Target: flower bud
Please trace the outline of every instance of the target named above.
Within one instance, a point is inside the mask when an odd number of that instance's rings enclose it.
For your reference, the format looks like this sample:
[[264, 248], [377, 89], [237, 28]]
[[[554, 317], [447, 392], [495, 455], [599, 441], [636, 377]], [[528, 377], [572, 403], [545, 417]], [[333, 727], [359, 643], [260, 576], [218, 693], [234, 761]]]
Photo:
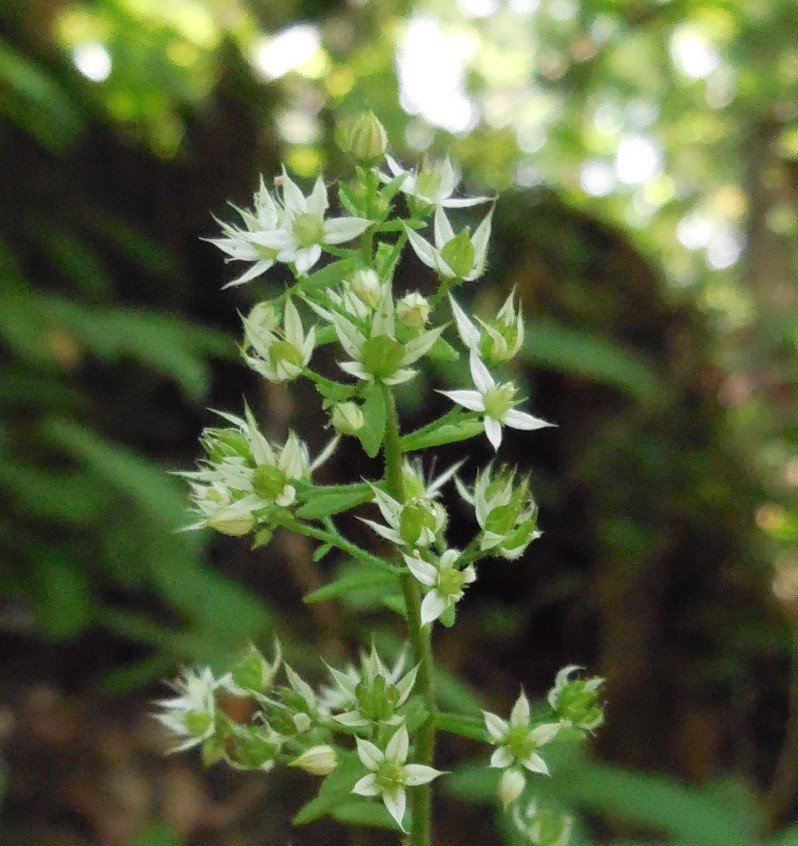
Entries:
[[350, 401], [339, 403], [333, 408], [331, 416], [331, 422], [333, 427], [338, 434], [345, 435], [352, 435], [359, 431], [364, 425], [364, 416], [360, 407], [357, 403]]
[[378, 275], [372, 268], [365, 268], [356, 272], [349, 280], [352, 292], [369, 308], [373, 310], [378, 306], [381, 297], [382, 289]]
[[440, 249], [440, 255], [457, 278], [464, 278], [471, 273], [474, 268], [475, 256], [475, 250], [467, 226]]
[[604, 718], [602, 707], [598, 700], [599, 690], [604, 681], [600, 676], [586, 679], [570, 678], [571, 674], [581, 668], [574, 666], [569, 666], [562, 669], [557, 675], [554, 686], [550, 691], [547, 698], [550, 705], [563, 722], [582, 730], [591, 731], [600, 726]]
[[384, 128], [373, 112], [369, 110], [353, 120], [345, 130], [342, 141], [342, 148], [351, 153], [358, 163], [368, 166], [375, 166], [381, 162], [387, 149], [387, 136]]
[[396, 317], [401, 323], [410, 328], [417, 329], [421, 329], [425, 326], [429, 319], [430, 313], [430, 306], [428, 301], [418, 292], [413, 292], [407, 294], [398, 301], [396, 305]]
[[289, 763], [289, 766], [298, 768], [313, 775], [321, 776], [325, 776], [334, 770], [337, 764], [336, 752], [330, 745], [318, 745], [308, 749]]
[[240, 537], [246, 535], [253, 529], [255, 522], [251, 514], [242, 513], [234, 507], [221, 509], [209, 517], [206, 522], [208, 526], [223, 534], [235, 537]]
[[498, 796], [502, 804], [505, 809], [521, 795], [526, 783], [524, 776], [518, 769], [506, 769], [503, 773], [499, 783], [498, 792]]

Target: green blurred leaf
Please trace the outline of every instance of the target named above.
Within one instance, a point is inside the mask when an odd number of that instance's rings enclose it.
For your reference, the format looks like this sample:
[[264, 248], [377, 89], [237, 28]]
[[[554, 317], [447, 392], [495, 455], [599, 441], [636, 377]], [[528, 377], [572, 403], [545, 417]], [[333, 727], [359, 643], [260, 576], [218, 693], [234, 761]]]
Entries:
[[384, 437], [386, 424], [386, 413], [380, 385], [372, 383], [365, 389], [365, 400], [361, 408], [365, 422], [362, 427], [356, 434], [368, 456], [374, 458], [379, 452]]
[[307, 500], [296, 511], [297, 516], [303, 519], [314, 520], [322, 519], [338, 513], [349, 510], [371, 499], [372, 495], [370, 488], [365, 484], [353, 484], [351, 485], [331, 486], [327, 487], [313, 486], [304, 491], [300, 491], [300, 497]]
[[184, 841], [176, 836], [171, 830], [167, 824], [162, 822], [154, 822], [136, 836], [132, 842], [132, 846], [183, 846]]
[[398, 587], [398, 577], [382, 572], [375, 572], [362, 570], [358, 572], [349, 572], [304, 597], [304, 603], [311, 604], [344, 596], [349, 596], [364, 591], [369, 591], [377, 589], [381, 592], [389, 591]]
[[477, 436], [485, 430], [482, 421], [457, 409], [453, 409], [441, 418], [401, 438], [402, 451], [409, 452], [466, 440]]

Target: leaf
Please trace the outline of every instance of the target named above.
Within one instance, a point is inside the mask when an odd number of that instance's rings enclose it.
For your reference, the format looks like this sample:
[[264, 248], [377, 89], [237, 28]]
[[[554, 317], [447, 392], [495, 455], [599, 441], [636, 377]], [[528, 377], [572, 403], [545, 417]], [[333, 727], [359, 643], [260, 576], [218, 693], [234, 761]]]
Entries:
[[157, 822], [150, 825], [136, 836], [132, 842], [132, 846], [182, 846], [183, 841], [173, 834], [167, 823]]
[[432, 423], [401, 438], [401, 447], [404, 452], [409, 452], [470, 439], [479, 435], [485, 430], [482, 421], [472, 416], [455, 409]]
[[527, 320], [523, 350], [534, 365], [574, 375], [586, 377], [594, 381], [613, 386], [642, 401], [662, 400], [669, 394], [668, 389], [660, 377], [639, 354], [623, 348], [620, 344], [599, 335], [566, 327], [546, 318]]
[[304, 597], [304, 603], [312, 604], [337, 598], [344, 595], [348, 596], [362, 591], [377, 588], [392, 590], [398, 586], [398, 575], [394, 576], [388, 573], [365, 571], [349, 572]]
[[376, 828], [397, 829], [396, 823], [390, 815], [382, 802], [377, 799], [369, 800], [365, 798], [354, 798], [335, 806], [331, 815], [340, 822], [345, 824]]
[[439, 337], [430, 349], [427, 354], [431, 359], [442, 361], [447, 361], [451, 362], [459, 360], [460, 354], [457, 349], [450, 344], [443, 338]]
[[337, 767], [325, 778], [320, 787], [317, 796], [305, 804], [293, 818], [292, 823], [297, 826], [307, 824], [331, 813], [337, 806], [353, 796], [352, 788], [364, 773], [364, 768], [357, 755], [354, 751], [339, 753]]
[[475, 717], [470, 717], [452, 713], [441, 712], [436, 715], [435, 720], [436, 726], [440, 729], [447, 732], [462, 737], [487, 742], [488, 737], [484, 721]]
[[381, 387], [373, 382], [365, 391], [365, 400], [362, 406], [364, 421], [363, 427], [356, 433], [367, 455], [372, 458], [376, 457], [379, 452], [384, 437], [386, 425], [386, 414]]
[[345, 277], [353, 272], [354, 266], [352, 262], [347, 260], [340, 260], [332, 263], [308, 276], [299, 283], [300, 291], [305, 292], [315, 290], [325, 290], [339, 284]]
[[319, 520], [350, 509], [370, 500], [373, 495], [367, 484], [358, 484], [324, 487], [311, 487], [303, 497], [307, 496], [308, 501], [296, 510], [296, 515], [302, 519], [313, 520]]
[[766, 846], [798, 846], [798, 825], [794, 825], [789, 828], [781, 832], [766, 842]]

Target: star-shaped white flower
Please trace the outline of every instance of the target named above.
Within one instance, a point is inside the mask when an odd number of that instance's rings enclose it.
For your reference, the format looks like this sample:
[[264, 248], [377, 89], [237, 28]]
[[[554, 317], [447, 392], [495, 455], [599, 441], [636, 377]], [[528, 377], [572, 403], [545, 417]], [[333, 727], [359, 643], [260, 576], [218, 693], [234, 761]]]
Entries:
[[406, 763], [409, 747], [409, 739], [406, 727], [402, 725], [389, 740], [384, 751], [372, 743], [356, 737], [358, 757], [369, 772], [354, 785], [352, 792], [358, 795], [370, 797], [380, 796], [390, 814], [397, 823], [401, 830], [405, 831], [402, 821], [406, 810], [406, 787], [412, 787], [428, 783], [443, 773], [437, 769], [424, 765]]
[[490, 738], [490, 742], [497, 746], [490, 759], [490, 766], [494, 768], [506, 768], [518, 763], [529, 771], [549, 775], [548, 767], [537, 751], [541, 747], [553, 739], [561, 728], [561, 723], [546, 723], [530, 726], [530, 705], [523, 691], [514, 704], [508, 722], [493, 713], [483, 711], [484, 720]]
[[305, 273], [320, 259], [323, 245], [333, 245], [348, 242], [360, 235], [372, 223], [368, 219], [356, 217], [324, 218], [329, 205], [327, 189], [322, 179], [318, 177], [310, 194], [306, 197], [283, 169], [282, 184], [283, 213], [280, 227], [264, 234], [259, 240], [265, 246], [276, 250], [276, 259], [282, 262], [293, 263], [300, 273]]
[[465, 228], [456, 235], [442, 207], [438, 206], [435, 213], [433, 230], [435, 245], [434, 247], [410, 227], [404, 226], [411, 246], [420, 260], [443, 277], [469, 281], [477, 278], [484, 272], [491, 226], [492, 209], [479, 225], [472, 235]]
[[480, 357], [495, 365], [513, 358], [522, 346], [524, 335], [524, 327], [523, 316], [520, 310], [515, 308], [513, 291], [507, 298], [497, 314], [495, 319], [489, 322], [476, 318], [483, 328], [481, 332], [450, 294], [450, 301], [458, 332], [467, 349], [477, 351]]
[[298, 377], [309, 362], [315, 346], [315, 328], [311, 327], [305, 335], [299, 313], [290, 298], [286, 304], [284, 314], [284, 328], [279, 335], [257, 318], [257, 314], [244, 319], [245, 336], [255, 355], [244, 354], [244, 359], [251, 368], [272, 382], [278, 383], [292, 380]]
[[437, 619], [462, 598], [465, 587], [476, 580], [476, 572], [473, 564], [460, 569], [456, 565], [461, 554], [459, 550], [448, 549], [440, 556], [435, 564], [423, 560], [418, 554], [412, 555], [403, 554], [404, 559], [413, 576], [423, 585], [429, 589], [425, 596], [420, 609], [422, 624], [428, 624]]
[[390, 156], [385, 157], [392, 175], [381, 174], [382, 181], [387, 182], [400, 177], [404, 177], [400, 189], [404, 193], [415, 198], [426, 205], [459, 208], [471, 206], [490, 201], [490, 197], [477, 197], [453, 199], [452, 195], [457, 187], [458, 178], [448, 156], [441, 162], [429, 163], [425, 162], [419, 170], [406, 170]]
[[161, 700], [155, 703], [165, 711], [154, 716], [177, 736], [179, 743], [170, 751], [174, 752], [183, 751], [201, 743], [213, 735], [215, 728], [215, 715], [216, 711], [215, 694], [218, 687], [224, 684], [226, 678], [216, 679], [209, 668], [205, 667], [200, 670], [184, 670], [181, 678], [172, 685], [179, 696], [169, 699]]
[[497, 384], [473, 348], [470, 353], [470, 370], [476, 390], [438, 391], [453, 401], [469, 410], [483, 414], [485, 432], [494, 449], [498, 451], [502, 438], [502, 426], [527, 431], [554, 425], [543, 420], [513, 408], [516, 388], [512, 382]]
[[226, 288], [243, 284], [263, 274], [275, 264], [277, 252], [274, 248], [265, 245], [262, 241], [263, 234], [279, 228], [282, 214], [282, 210], [274, 200], [266, 188], [261, 177], [260, 187], [254, 196], [252, 211], [245, 210], [232, 206], [242, 219], [246, 228], [242, 228], [220, 221], [223, 237], [206, 239], [227, 254], [227, 261], [244, 261], [253, 265], [241, 275], [223, 287]]

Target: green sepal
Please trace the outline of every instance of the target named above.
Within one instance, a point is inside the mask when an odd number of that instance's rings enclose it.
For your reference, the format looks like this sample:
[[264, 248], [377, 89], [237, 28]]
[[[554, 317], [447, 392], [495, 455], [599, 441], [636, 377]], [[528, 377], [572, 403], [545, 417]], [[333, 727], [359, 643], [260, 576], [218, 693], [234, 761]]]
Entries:
[[314, 552], [312, 556], [312, 560], [317, 563], [327, 556], [333, 548], [332, 544], [327, 543], [317, 548]]
[[354, 387], [318, 375], [314, 380], [314, 384], [318, 393], [323, 397], [325, 401], [323, 405], [325, 409], [351, 398], [354, 393]]
[[436, 360], [453, 362], [459, 360], [460, 354], [455, 347], [450, 344], [442, 337], [439, 337], [427, 353], [427, 356]]
[[309, 485], [298, 490], [299, 498], [303, 503], [295, 512], [297, 517], [308, 520], [320, 520], [335, 514], [349, 510], [371, 499], [372, 493], [369, 487], [364, 483], [334, 486], [317, 486]]
[[382, 602], [383, 606], [396, 613], [404, 619], [408, 620], [407, 608], [404, 597], [398, 594], [385, 596]]
[[268, 546], [272, 539], [273, 535], [273, 528], [268, 527], [257, 530], [251, 549], [254, 550]]
[[305, 604], [311, 604], [357, 593], [361, 591], [382, 588], [386, 590], [393, 590], [398, 585], [398, 573], [394, 575], [386, 572], [377, 572], [361, 570], [354, 572], [348, 571], [342, 576], [316, 590], [304, 597]]
[[403, 453], [470, 439], [479, 435], [484, 431], [483, 422], [470, 413], [464, 412], [459, 409], [454, 409], [445, 415], [429, 424], [401, 438], [401, 446]]
[[357, 217], [365, 217], [363, 208], [360, 204], [355, 194], [347, 184], [342, 182], [338, 186], [338, 195], [342, 205], [350, 215]]
[[377, 383], [371, 383], [364, 392], [364, 402], [362, 408], [364, 419], [364, 425], [356, 434], [367, 455], [372, 458], [376, 457], [383, 442], [386, 426], [386, 413], [381, 388]]

